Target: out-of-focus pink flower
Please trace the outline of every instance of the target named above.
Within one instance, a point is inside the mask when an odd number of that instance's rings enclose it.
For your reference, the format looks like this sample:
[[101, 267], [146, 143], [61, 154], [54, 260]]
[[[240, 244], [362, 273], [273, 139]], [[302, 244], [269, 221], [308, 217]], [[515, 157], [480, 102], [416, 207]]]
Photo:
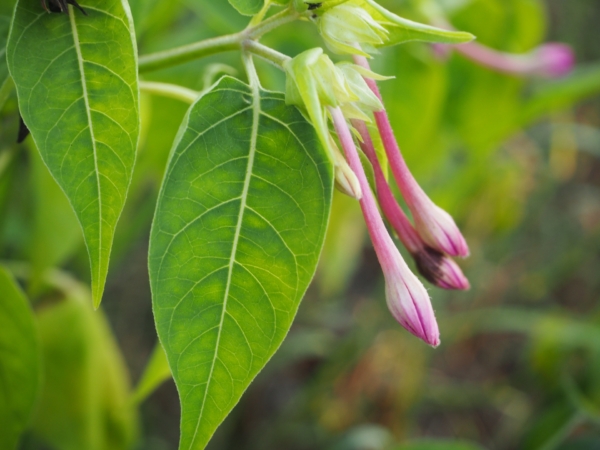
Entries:
[[363, 194], [360, 204], [370, 236], [384, 274], [386, 285], [386, 299], [389, 309], [396, 320], [411, 333], [434, 347], [439, 345], [439, 330], [428, 293], [422, 284], [405, 263], [387, 230], [377, 207], [377, 203], [369, 185], [349, 128], [345, 118], [340, 108], [329, 107], [330, 112], [337, 134], [350, 166], [358, 178]]
[[570, 73], [573, 69], [575, 65], [575, 56], [572, 48], [568, 45], [561, 43], [556, 43], [552, 42], [543, 45], [537, 48], [533, 53], [532, 58], [538, 63], [535, 72], [541, 75], [549, 77], [561, 77]]
[[397, 233], [400, 240], [415, 259], [418, 270], [425, 278], [433, 284], [444, 289], [466, 290], [471, 286], [458, 265], [449, 257], [427, 245], [419, 236], [395, 198], [386, 180], [375, 151], [373, 143], [366, 124], [359, 120], [352, 120], [353, 127], [359, 132], [362, 139], [360, 145], [373, 167], [379, 203], [385, 215]]
[[[469, 250], [465, 240], [451, 216], [432, 202], [416, 181], [408, 168], [395, 138], [387, 113], [385, 109], [373, 113], [394, 177], [410, 211], [414, 217], [416, 231], [425, 243], [437, 250], [450, 256], [465, 257], [469, 255]], [[357, 65], [370, 69], [368, 62], [364, 57], [355, 54], [354, 59]], [[366, 82], [376, 95], [381, 99], [376, 81], [366, 78]]]
[[[557, 78], [569, 74], [575, 66], [576, 60], [573, 49], [568, 45], [563, 43], [551, 42], [543, 44], [529, 52], [520, 54], [499, 51], [474, 41], [456, 45], [434, 44], [433, 51], [436, 56], [443, 54], [443, 47], [449, 50], [454, 49], [478, 64], [503, 73], [526, 76], [533, 75], [551, 78]], [[454, 30], [453, 26], [443, 16], [437, 15], [434, 21], [436, 26], [445, 29]]]
[[465, 44], [454, 46], [457, 51], [477, 63], [503, 73], [519, 75], [535, 75], [553, 78], [564, 76], [571, 72], [575, 64], [575, 57], [571, 47], [561, 43], [546, 43], [526, 54], [515, 54], [498, 51], [478, 43], [473, 42]]

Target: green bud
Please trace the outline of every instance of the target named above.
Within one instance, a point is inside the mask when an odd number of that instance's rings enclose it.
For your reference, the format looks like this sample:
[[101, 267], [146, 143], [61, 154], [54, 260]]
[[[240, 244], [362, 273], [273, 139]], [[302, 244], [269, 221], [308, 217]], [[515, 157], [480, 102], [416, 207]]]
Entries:
[[365, 45], [371, 47], [383, 45], [388, 40], [388, 33], [386, 29], [374, 19], [366, 10], [359, 6], [347, 3], [333, 7], [327, 10], [317, 19], [320, 32], [323, 37], [328, 48], [335, 53], [340, 54], [358, 54], [364, 56], [370, 56], [355, 44]]
[[341, 106], [345, 116], [349, 119], [357, 119], [371, 121], [362, 111], [364, 110], [373, 111], [380, 111], [384, 108], [379, 98], [373, 92], [366, 82], [364, 77], [375, 79], [386, 79], [386, 77], [382, 77], [357, 65], [349, 63], [338, 63], [337, 68], [343, 75], [349, 87], [349, 90], [359, 99], [354, 102], [347, 104], [342, 104]]

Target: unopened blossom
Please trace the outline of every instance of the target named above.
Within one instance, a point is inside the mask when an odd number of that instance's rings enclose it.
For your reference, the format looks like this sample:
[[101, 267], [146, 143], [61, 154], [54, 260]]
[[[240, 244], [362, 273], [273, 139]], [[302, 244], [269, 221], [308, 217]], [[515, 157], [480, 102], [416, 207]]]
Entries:
[[457, 51], [478, 64], [503, 73], [519, 75], [534, 75], [552, 78], [564, 76], [571, 72], [575, 64], [575, 59], [573, 51], [568, 45], [559, 43], [546, 43], [525, 54], [516, 54], [498, 51], [478, 43], [469, 43], [454, 47]]
[[388, 31], [371, 16], [362, 6], [345, 3], [326, 10], [317, 20], [320, 32], [328, 48], [333, 52], [339, 54], [359, 54], [365, 56], [369, 56], [369, 54], [356, 47], [353, 43], [359, 43], [364, 46], [376, 46], [384, 44], [388, 39]]
[[[408, 168], [396, 140], [386, 111], [384, 109], [373, 113], [395, 180], [413, 216], [416, 230], [424, 242], [434, 249], [450, 256], [465, 257], [469, 255], [469, 250], [465, 240], [451, 216], [445, 211], [433, 203], [417, 182]], [[369, 70], [369, 64], [364, 57], [355, 54], [354, 59], [357, 64]], [[381, 98], [376, 82], [368, 78], [364, 79], [376, 95]]]
[[431, 283], [441, 288], [446, 289], [466, 290], [471, 286], [458, 265], [448, 256], [426, 244], [417, 233], [395, 198], [382, 170], [370, 135], [365, 123], [359, 120], [353, 120], [352, 124], [359, 133], [361, 137], [360, 145], [371, 164], [373, 168], [379, 203], [382, 210], [403, 244], [414, 258], [419, 272]]
[[286, 102], [305, 109], [315, 128], [322, 144], [327, 151], [334, 166], [337, 185], [341, 191], [357, 199], [361, 198], [361, 190], [355, 176], [336, 146], [330, 134], [327, 124], [328, 119], [325, 110], [326, 106], [341, 107], [349, 117], [366, 118], [364, 111], [381, 110], [383, 106], [378, 98], [371, 90], [363, 77], [381, 78], [375, 74], [353, 64], [345, 64], [335, 65], [320, 47], [304, 52], [289, 61], [285, 67], [287, 73], [286, 90]]
[[369, 185], [350, 131], [343, 113], [340, 108], [329, 107], [330, 111], [337, 134], [350, 166], [356, 174], [361, 185], [363, 196], [360, 203], [370, 236], [385, 278], [386, 288], [386, 299], [389, 310], [397, 321], [411, 333], [433, 346], [439, 345], [439, 331], [429, 296], [425, 288], [415, 275], [409, 269], [399, 252], [387, 230], [377, 207], [376, 201]]

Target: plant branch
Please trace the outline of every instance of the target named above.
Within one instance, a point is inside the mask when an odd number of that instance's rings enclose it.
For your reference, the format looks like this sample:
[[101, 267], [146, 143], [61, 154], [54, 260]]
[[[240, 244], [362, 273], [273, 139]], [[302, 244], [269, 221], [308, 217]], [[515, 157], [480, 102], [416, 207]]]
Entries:
[[244, 36], [243, 32], [217, 37], [159, 52], [141, 56], [139, 59], [139, 72], [142, 73], [169, 67], [187, 62], [204, 57], [219, 53], [240, 49]]
[[270, 62], [282, 70], [285, 64], [292, 59], [288, 56], [279, 52], [256, 41], [249, 40], [245, 42], [243, 49]]
[[149, 93], [171, 98], [190, 104], [194, 103], [201, 93], [184, 87], [167, 83], [141, 81], [139, 86], [141, 90]]
[[163, 51], [141, 56], [139, 59], [139, 72], [142, 73], [169, 67], [187, 62], [204, 57], [219, 53], [241, 49], [245, 42], [252, 39], [256, 39], [278, 27], [298, 19], [301, 15], [291, 8], [287, 8], [264, 21], [249, 27], [240, 32], [223, 36], [207, 39], [190, 44]]

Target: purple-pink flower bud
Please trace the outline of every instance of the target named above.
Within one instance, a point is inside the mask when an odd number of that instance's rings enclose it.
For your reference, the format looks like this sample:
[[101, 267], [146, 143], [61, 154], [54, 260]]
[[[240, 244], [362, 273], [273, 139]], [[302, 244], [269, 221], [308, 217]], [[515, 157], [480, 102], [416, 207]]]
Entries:
[[[450, 256], [465, 257], [469, 255], [469, 250], [465, 240], [451, 216], [432, 202], [416, 181], [407, 166], [394, 135], [387, 113], [385, 110], [373, 112], [390, 165], [392, 172], [400, 190], [414, 218], [416, 230], [421, 238], [431, 247]], [[367, 59], [355, 54], [354, 59], [357, 65], [370, 69]], [[381, 99], [376, 81], [366, 78], [366, 82], [376, 95]]]
[[449, 257], [425, 244], [417, 233], [404, 212], [396, 200], [385, 178], [366, 124], [359, 120], [353, 120], [352, 123], [363, 139], [360, 145], [373, 167], [379, 203], [385, 215], [397, 233], [399, 238], [414, 258], [419, 272], [429, 281], [440, 288], [462, 290], [470, 289], [469, 283], [458, 265]]
[[470, 286], [469, 282], [456, 262], [449, 257], [434, 249], [428, 246], [424, 246], [417, 252], [413, 254], [418, 270], [428, 281], [437, 286], [444, 289], [457, 290], [468, 290]]
[[433, 203], [420, 189], [409, 200], [405, 194], [405, 198], [413, 215], [416, 229], [419, 235], [429, 246], [448, 255], [458, 257], [465, 257], [469, 256], [469, 248], [463, 236], [450, 215], [445, 211]]
[[554, 78], [564, 76], [570, 73], [573, 69], [575, 65], [575, 56], [572, 48], [567, 44], [553, 42], [544, 44], [539, 47], [534, 51], [533, 55], [537, 59], [538, 65], [536, 72], [541, 75]]
[[575, 64], [575, 56], [570, 46], [559, 43], [546, 43], [525, 54], [516, 54], [498, 51], [483, 45], [474, 42], [455, 46], [456, 50], [473, 61], [479, 64], [500, 72], [518, 75], [535, 75], [553, 78], [564, 76], [571, 72]]
[[404, 261], [387, 230], [377, 207], [377, 203], [369, 185], [349, 128], [340, 108], [329, 107], [334, 126], [351, 168], [357, 176], [363, 193], [360, 204], [372, 242], [384, 274], [386, 285], [386, 300], [391, 313], [398, 322], [410, 332], [434, 347], [439, 345], [439, 331], [429, 296], [423, 285], [411, 271]]

